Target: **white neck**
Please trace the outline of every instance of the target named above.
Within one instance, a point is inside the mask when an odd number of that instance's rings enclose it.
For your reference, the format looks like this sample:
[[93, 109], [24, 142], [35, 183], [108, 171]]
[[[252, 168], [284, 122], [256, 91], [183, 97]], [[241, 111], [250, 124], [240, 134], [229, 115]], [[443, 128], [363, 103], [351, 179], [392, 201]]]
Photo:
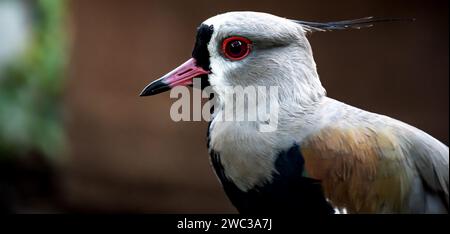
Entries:
[[[243, 191], [247, 191], [253, 188], [257, 185], [261, 186], [271, 181], [273, 173], [276, 173], [275, 164], [276, 157], [280, 152], [288, 149], [294, 144], [299, 142], [313, 131], [318, 123], [319, 119], [316, 115], [316, 111], [326, 99], [323, 95], [317, 102], [310, 103], [308, 111], [303, 111], [307, 107], [293, 106], [291, 101], [283, 104], [280, 107], [278, 125], [276, 130], [271, 132], [260, 132], [256, 122], [242, 121], [218, 121], [214, 118], [210, 127], [210, 148], [219, 153], [221, 157], [221, 162], [225, 171], [225, 175], [235, 183], [237, 187]], [[222, 114], [223, 109], [217, 108], [214, 114], [216, 116]]]

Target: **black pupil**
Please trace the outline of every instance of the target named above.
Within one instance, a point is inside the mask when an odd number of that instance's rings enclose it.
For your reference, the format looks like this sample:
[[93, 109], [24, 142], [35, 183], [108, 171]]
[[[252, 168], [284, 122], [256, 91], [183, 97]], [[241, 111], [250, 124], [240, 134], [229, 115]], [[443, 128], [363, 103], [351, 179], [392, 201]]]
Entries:
[[237, 40], [230, 42], [228, 47], [228, 51], [230, 55], [235, 56], [241, 56], [245, 50], [245, 43], [241, 41]]

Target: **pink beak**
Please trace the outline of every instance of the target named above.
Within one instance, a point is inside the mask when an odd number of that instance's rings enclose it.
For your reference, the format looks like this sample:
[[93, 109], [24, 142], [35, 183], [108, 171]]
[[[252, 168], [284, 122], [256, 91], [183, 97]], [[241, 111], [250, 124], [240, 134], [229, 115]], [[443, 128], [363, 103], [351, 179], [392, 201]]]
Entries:
[[162, 77], [154, 81], [145, 87], [139, 96], [146, 96], [153, 95], [170, 90], [172, 88], [179, 85], [184, 86], [190, 85], [193, 83], [193, 79], [202, 75], [211, 73], [196, 65], [196, 59], [192, 58]]

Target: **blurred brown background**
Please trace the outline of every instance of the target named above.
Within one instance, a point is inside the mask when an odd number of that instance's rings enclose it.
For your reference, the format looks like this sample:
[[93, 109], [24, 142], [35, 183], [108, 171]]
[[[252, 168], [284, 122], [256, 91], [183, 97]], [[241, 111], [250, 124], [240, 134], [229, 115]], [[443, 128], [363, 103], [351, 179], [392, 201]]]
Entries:
[[248, 1], [230, 0], [220, 1], [192, 0], [188, 1], [150, 0], [72, 0], [69, 5], [73, 46], [65, 97], [66, 124], [70, 142], [69, 158], [61, 169], [62, 196], [70, 208], [83, 211], [118, 212], [153, 212], [222, 213], [235, 211], [225, 196], [210, 166], [206, 148], [206, 122], [173, 122], [168, 115], [172, 101], [167, 93], [142, 99], [137, 95], [147, 83], [159, 77], [189, 58], [193, 46], [196, 28], [203, 20], [222, 12], [241, 10], [264, 11], [288, 18], [315, 21], [327, 21], [357, 18], [367, 16], [416, 18], [416, 22], [384, 23], [369, 29], [321, 33], [310, 35], [320, 76], [329, 96], [364, 109], [388, 115], [406, 122], [424, 130], [448, 145], [449, 25], [447, 0], [421, 1], [402, 0], [342, 1], [300, 1], [276, 0]]

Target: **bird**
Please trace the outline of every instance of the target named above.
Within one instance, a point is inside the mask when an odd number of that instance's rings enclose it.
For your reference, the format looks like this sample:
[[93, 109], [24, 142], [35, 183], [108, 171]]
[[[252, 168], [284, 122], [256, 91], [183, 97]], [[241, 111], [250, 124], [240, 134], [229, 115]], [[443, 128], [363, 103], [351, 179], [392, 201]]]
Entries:
[[[390, 117], [360, 109], [327, 96], [325, 88], [321, 84], [310, 44], [306, 36], [313, 32], [368, 28], [375, 23], [393, 20], [368, 17], [359, 19], [322, 23], [289, 19], [264, 12], [234, 11], [216, 15], [202, 22], [198, 28], [192, 58], [171, 72], [145, 86], [139, 96], [151, 96], [169, 90], [174, 87], [191, 85], [194, 78], [200, 78], [202, 83], [211, 87], [217, 97], [217, 103], [212, 111], [207, 133], [207, 143], [210, 161], [217, 177], [230, 201], [240, 214], [305, 213], [330, 214], [342, 212], [349, 213], [449, 213], [449, 150], [447, 146], [420, 129]], [[223, 111], [232, 94], [225, 86], [278, 86], [278, 94], [273, 97], [279, 105], [278, 122], [275, 131], [262, 132], [253, 121], [220, 121], [216, 119]]]

